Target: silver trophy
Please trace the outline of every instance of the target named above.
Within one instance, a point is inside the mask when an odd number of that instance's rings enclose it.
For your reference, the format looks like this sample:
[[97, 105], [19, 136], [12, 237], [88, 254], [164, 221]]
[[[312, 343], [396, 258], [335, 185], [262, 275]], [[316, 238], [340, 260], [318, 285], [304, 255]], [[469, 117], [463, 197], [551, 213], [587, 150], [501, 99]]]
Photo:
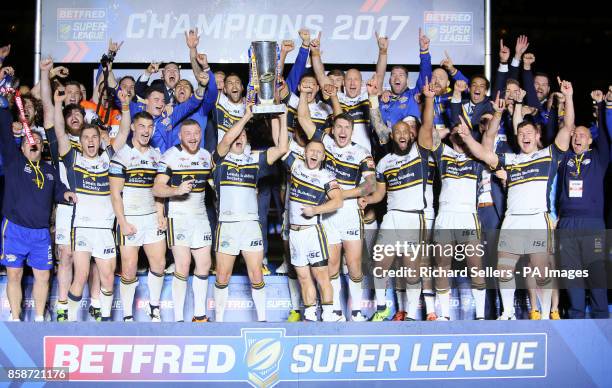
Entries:
[[253, 114], [278, 114], [286, 112], [286, 106], [283, 104], [276, 104], [275, 99], [280, 73], [279, 52], [277, 43], [273, 41], [253, 41], [249, 52], [250, 78], [249, 89], [247, 95], [248, 100], [255, 103], [252, 109]]

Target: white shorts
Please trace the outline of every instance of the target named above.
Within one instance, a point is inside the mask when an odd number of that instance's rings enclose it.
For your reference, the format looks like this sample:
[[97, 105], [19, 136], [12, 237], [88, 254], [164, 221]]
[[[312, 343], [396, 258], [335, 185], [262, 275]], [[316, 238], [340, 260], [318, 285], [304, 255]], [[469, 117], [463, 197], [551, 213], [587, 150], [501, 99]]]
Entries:
[[252, 221], [219, 222], [217, 227], [216, 234], [215, 251], [226, 254], [236, 256], [242, 251], [254, 252], [263, 250], [262, 230], [258, 221], [250, 220]]
[[337, 244], [343, 241], [357, 241], [362, 239], [363, 233], [363, 223], [360, 210], [358, 209], [342, 207], [330, 215], [325, 215], [323, 219], [323, 224], [328, 236], [328, 244]]
[[81, 227], [76, 227], [72, 229], [73, 238], [72, 243], [72, 250], [76, 252], [91, 252], [92, 257], [100, 259], [112, 259], [116, 257], [116, 250], [115, 241], [112, 229], [91, 228]]
[[115, 232], [117, 245], [122, 246], [131, 246], [140, 247], [144, 245], [152, 244], [165, 239], [165, 232], [158, 229], [157, 213], [152, 213], [152, 214], [136, 216], [126, 216], [127, 222], [136, 228], [136, 234], [128, 236], [123, 235], [120, 230], [119, 224], [117, 223]]
[[197, 249], [212, 245], [212, 233], [208, 218], [204, 217], [183, 217], [179, 218], [168, 218], [168, 226], [167, 241], [169, 247], [176, 246], [181, 246], [193, 249]]
[[519, 255], [537, 253], [554, 253], [554, 248], [552, 226], [552, 222], [548, 213], [539, 213], [530, 215], [506, 215], [503, 221], [500, 233], [498, 247], [498, 251], [511, 253]]
[[55, 244], [60, 245], [71, 245], [71, 233], [73, 210], [73, 206], [62, 204], [58, 204], [56, 209], [55, 220]]
[[290, 246], [291, 264], [297, 267], [310, 266], [325, 266], [329, 257], [327, 239], [323, 225], [314, 225], [311, 227], [300, 230], [290, 230]]
[[413, 213], [394, 210], [390, 210], [384, 215], [376, 243], [376, 245], [395, 245], [398, 241], [401, 245], [405, 242], [411, 244], [420, 244], [426, 236], [425, 231], [426, 225], [424, 215], [420, 213]]
[[463, 243], [471, 241], [480, 240], [480, 222], [477, 213], [465, 213], [442, 211], [441, 210], [435, 220], [434, 231], [433, 237], [435, 242], [450, 243], [452, 242]]

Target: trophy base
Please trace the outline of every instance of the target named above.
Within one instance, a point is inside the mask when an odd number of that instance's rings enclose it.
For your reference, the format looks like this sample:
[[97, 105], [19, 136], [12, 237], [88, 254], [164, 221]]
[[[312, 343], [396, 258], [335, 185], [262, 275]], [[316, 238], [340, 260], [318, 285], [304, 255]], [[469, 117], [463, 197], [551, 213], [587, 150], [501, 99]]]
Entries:
[[252, 113], [255, 114], [279, 114], [286, 113], [287, 109], [285, 104], [276, 104], [274, 105], [254, 105], [252, 108]]

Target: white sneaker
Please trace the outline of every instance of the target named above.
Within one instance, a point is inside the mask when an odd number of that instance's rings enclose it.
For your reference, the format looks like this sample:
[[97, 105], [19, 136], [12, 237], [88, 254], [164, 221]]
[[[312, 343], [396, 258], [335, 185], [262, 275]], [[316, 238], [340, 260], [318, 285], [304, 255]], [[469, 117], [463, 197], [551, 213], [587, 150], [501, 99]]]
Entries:
[[316, 309], [306, 309], [304, 313], [304, 321], [307, 321], [314, 322], [318, 321], [316, 313]]
[[358, 312], [357, 315], [351, 315], [351, 321], [356, 322], [363, 322], [367, 321], [367, 318], [360, 312]]
[[148, 312], [150, 319], [151, 317], [151, 322], [161, 322], [160, 310], [159, 306], [151, 306], [149, 303], [148, 305]]
[[167, 274], [173, 274], [175, 271], [175, 265], [176, 264], [172, 263], [165, 269], [164, 273]]
[[442, 316], [438, 317], [437, 316], [436, 321], [450, 321], [450, 318]]
[[275, 273], [278, 274], [287, 274], [288, 270], [288, 267], [286, 262], [284, 260], [283, 263], [276, 269]]
[[500, 317], [497, 318], [497, 320], [516, 320], [516, 317], [514, 313], [510, 314], [503, 313]]
[[331, 311], [327, 313], [323, 312], [321, 316], [323, 322], [337, 322], [346, 321], [346, 320], [343, 315], [341, 315], [337, 314], [332, 311]]

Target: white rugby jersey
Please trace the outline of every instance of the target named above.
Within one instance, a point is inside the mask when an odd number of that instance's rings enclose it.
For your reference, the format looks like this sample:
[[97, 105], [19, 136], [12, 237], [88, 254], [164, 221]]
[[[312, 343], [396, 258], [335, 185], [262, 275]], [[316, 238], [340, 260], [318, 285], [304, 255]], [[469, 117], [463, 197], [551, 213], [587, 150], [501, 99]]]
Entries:
[[439, 197], [439, 211], [474, 213], [477, 211], [477, 194], [478, 180], [484, 167], [483, 164], [463, 153], [457, 152], [452, 148], [442, 143], [432, 152], [441, 180], [441, 191]]
[[344, 92], [338, 92], [338, 98], [342, 108], [353, 120], [354, 125], [351, 140], [357, 144], [365, 148], [369, 152], [371, 152], [371, 146], [370, 137], [371, 131], [369, 113], [370, 106], [367, 92], [363, 92], [355, 98], [348, 97]]
[[155, 201], [152, 190], [161, 155], [158, 149], [149, 146], [142, 154], [138, 149], [134, 147], [131, 139], [113, 156], [109, 172], [110, 176], [124, 179], [124, 185], [122, 193], [122, 197], [125, 216], [142, 215], [152, 214], [156, 212]]
[[[344, 147], [339, 147], [332, 137], [318, 129], [315, 133], [314, 138], [321, 140], [325, 146], [327, 158], [325, 162], [326, 166], [335, 173], [336, 178], [342, 189], [346, 190], [355, 188], [360, 184], [361, 178], [375, 173], [375, 165], [371, 154], [364, 148], [353, 142]], [[358, 205], [357, 198], [345, 199], [343, 208], [359, 209]]]
[[179, 144], [168, 149], [162, 156], [158, 166], [157, 173], [169, 176], [168, 186], [173, 187], [178, 187], [183, 182], [189, 180], [194, 180], [191, 192], [181, 196], [169, 197], [166, 204], [167, 208], [167, 214], [168, 218], [189, 217], [197, 216], [200, 217], [206, 217], [205, 196], [205, 187], [211, 175], [212, 163], [210, 154], [207, 150], [200, 148], [194, 155], [188, 152]]
[[227, 131], [238, 121], [245, 115], [245, 105], [243, 101], [236, 103], [232, 103], [226, 95], [221, 90], [219, 92], [215, 106], [215, 111], [218, 136], [218, 143], [221, 141]]
[[[322, 101], [317, 101], [316, 99], [308, 105], [312, 122], [313, 122], [317, 129], [326, 130], [331, 126], [331, 117], [333, 114], [333, 110], [331, 106]], [[297, 112], [299, 101], [299, 97], [292, 93], [289, 98], [287, 104], [288, 111], [287, 116], [288, 131], [293, 138], [295, 130], [299, 125]]]
[[499, 165], [504, 167], [507, 171], [507, 179], [508, 193], [506, 215], [533, 214], [550, 211], [550, 194], [555, 175], [564, 152], [559, 149], [555, 143], [547, 147], [530, 154], [522, 154], [508, 153], [498, 154], [499, 160]]
[[285, 166], [289, 169], [290, 177], [288, 184], [287, 191], [289, 195], [288, 207], [289, 211], [289, 220], [290, 224], [301, 225], [315, 225], [320, 223], [321, 219], [319, 215], [313, 217], [307, 218], [303, 216], [302, 211], [303, 207], [316, 206], [325, 203], [328, 192], [339, 187], [333, 172], [324, 168], [312, 170], [308, 168], [303, 160], [293, 153], [288, 153], [284, 161]]
[[68, 153], [61, 158], [66, 170], [67, 176], [71, 189], [76, 192], [78, 200], [74, 207], [73, 227], [79, 227], [112, 229], [115, 217], [110, 196], [109, 173], [110, 161], [114, 150], [109, 146], [104, 152], [92, 159], [87, 158], [77, 149], [72, 147]]
[[426, 203], [425, 192], [429, 170], [428, 163], [428, 150], [422, 148], [415, 143], [410, 146], [410, 150], [405, 155], [401, 155], [394, 153], [390, 153], [384, 156], [379, 162], [376, 168], [377, 176], [378, 181], [386, 184], [387, 196], [387, 210], [414, 211], [421, 211], [425, 209]]
[[258, 220], [258, 205], [256, 188], [258, 179], [268, 171], [267, 152], [259, 152], [255, 151], [238, 155], [230, 153], [221, 158], [215, 151], [213, 155], [214, 165], [213, 174], [215, 189], [219, 200], [218, 209], [218, 221], [243, 221]]
[[[304, 159], [305, 147], [300, 146], [295, 140], [290, 138], [289, 141], [289, 154], [293, 155], [299, 159]], [[291, 174], [289, 170], [287, 172], [287, 187], [285, 191], [285, 204], [289, 203], [289, 187], [288, 185], [290, 181], [290, 176]], [[284, 210], [287, 210], [287, 205], [286, 205]]]

